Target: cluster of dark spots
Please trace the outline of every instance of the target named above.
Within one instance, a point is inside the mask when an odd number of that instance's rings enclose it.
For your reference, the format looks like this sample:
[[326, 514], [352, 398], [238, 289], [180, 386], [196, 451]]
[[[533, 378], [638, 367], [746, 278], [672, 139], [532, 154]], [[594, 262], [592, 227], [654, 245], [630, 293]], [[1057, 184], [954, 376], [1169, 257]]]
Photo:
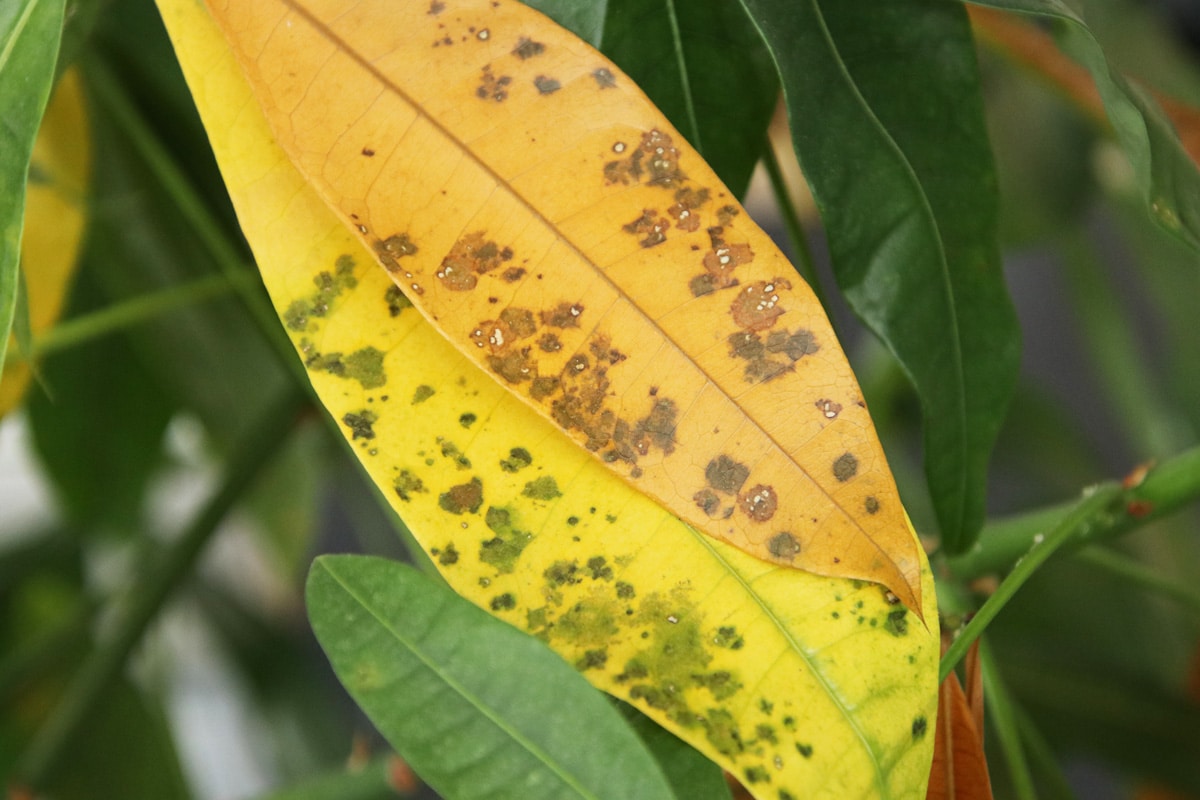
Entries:
[[469, 469], [471, 466], [471, 462], [454, 443], [444, 439], [443, 437], [438, 437], [437, 441], [440, 446], [440, 452], [443, 457], [454, 461], [458, 469]]
[[501, 279], [507, 283], [514, 283], [520, 280], [526, 274], [526, 270], [521, 267], [510, 267], [500, 274]]
[[470, 428], [477, 420], [477, 416], [473, 413], [468, 412], [460, 415], [459, 420], [459, 424], [464, 428]]
[[403, 293], [397, 285], [390, 285], [384, 293], [384, 300], [387, 306], [389, 314], [393, 318], [398, 316], [402, 313], [404, 309], [412, 307], [412, 303]]
[[780, 560], [791, 561], [801, 552], [801, 546], [799, 540], [789, 532], [780, 532], [770, 539], [768, 543], [768, 550], [772, 556]]
[[639, 241], [639, 245], [644, 248], [649, 248], [662, 243], [666, 241], [666, 232], [670, 227], [670, 222], [666, 217], [658, 216], [658, 212], [653, 209], [644, 209], [641, 215], [636, 219], [622, 226], [622, 230], [629, 234], [642, 237]]
[[536, 373], [537, 363], [531, 356], [531, 348], [525, 347], [517, 349], [513, 349], [503, 355], [488, 355], [486, 361], [490, 369], [511, 384], [518, 384], [537, 377]]
[[594, 580], [602, 580], [611, 581], [613, 578], [613, 571], [611, 567], [607, 565], [607, 561], [605, 557], [601, 556], [593, 556], [587, 562], [587, 567], [590, 572], [590, 577]]
[[907, 609], [900, 608], [893, 611], [889, 612], [884, 626], [887, 631], [897, 637], [906, 636], [908, 632]]
[[436, 390], [432, 387], [426, 384], [422, 384], [415, 388], [411, 403], [412, 405], [420, 404], [435, 394]]
[[524, 60], [540, 55], [546, 50], [544, 44], [535, 41], [527, 37], [521, 37], [512, 51], [513, 54]]
[[608, 654], [606, 649], [592, 649], [586, 651], [575, 663], [575, 668], [579, 671], [585, 671], [589, 669], [601, 669], [607, 664]]
[[457, 563], [459, 559], [459, 554], [453, 543], [449, 543], [444, 549], [437, 553], [434, 553], [437, 557], [440, 564], [444, 566], [451, 566]]
[[759, 484], [739, 496], [739, 508], [755, 522], [764, 522], [772, 518], [778, 506], [778, 495], [771, 486]]
[[375, 433], [373, 429], [373, 424], [378, 418], [375, 413], [367, 409], [356, 412], [348, 412], [343, 416], [342, 421], [352, 432], [352, 441], [360, 438], [369, 440], [375, 438]]
[[539, 312], [540, 319], [543, 324], [548, 326], [562, 329], [579, 327], [579, 319], [584, 309], [582, 303], [571, 303], [563, 301], [553, 308]]
[[914, 742], [919, 741], [926, 735], [928, 724], [925, 717], [923, 715], [915, 717], [911, 726], [911, 734]]
[[373, 246], [378, 260], [390, 273], [400, 271], [399, 259], [415, 255], [418, 251], [418, 247], [412, 241], [407, 233], [393, 234], [384, 240], [374, 242]]
[[513, 610], [516, 606], [516, 597], [511, 593], [506, 592], [493, 597], [490, 603], [490, 608], [495, 611]]
[[556, 79], [543, 75], [537, 75], [533, 81], [535, 87], [541, 95], [546, 95], [551, 94], [561, 89], [561, 83]]
[[705, 715], [702, 723], [705, 729], [706, 737], [717, 751], [728, 757], [735, 757], [746, 750], [735, 720], [730, 712], [724, 709], [710, 709]]
[[445, 46], [449, 46], [454, 44], [453, 39], [448, 35], [443, 35], [440, 39], [436, 40], [432, 43], [432, 47], [436, 48], [437, 47], [445, 45]]
[[555, 562], [543, 572], [543, 576], [549, 584], [558, 587], [582, 583], [583, 578], [580, 572], [578, 562], [573, 560], [569, 561], [561, 560]]
[[561, 492], [554, 477], [547, 475], [543, 475], [532, 481], [526, 483], [522, 492], [523, 496], [546, 502], [562, 496]]
[[484, 231], [476, 231], [465, 235], [456, 242], [441, 263], [436, 276], [447, 288], [457, 291], [467, 291], [475, 288], [478, 283], [478, 277], [496, 269], [504, 262], [512, 259], [513, 255], [511, 248], [500, 248], [495, 241], [486, 239]]
[[736, 461], [727, 455], [723, 454], [710, 461], [705, 470], [705, 478], [711, 488], [729, 494], [737, 494], [749, 476], [750, 471], [747, 466]]
[[333, 301], [345, 291], [353, 289], [357, 286], [357, 279], [354, 274], [355, 262], [350, 255], [343, 254], [336, 259], [333, 271], [322, 270], [313, 279], [316, 290], [306, 298], [293, 301], [283, 314], [284, 323], [291, 331], [304, 332], [310, 329], [311, 318], [321, 318], [326, 316]]
[[525, 548], [533, 538], [531, 533], [517, 529], [515, 525], [514, 514], [510, 510], [489, 506], [485, 514], [485, 524], [496, 535], [482, 543], [479, 556], [481, 561], [491, 565], [502, 573], [512, 573], [517, 560]]
[[786, 311], [779, 304], [779, 290], [784, 289], [791, 289], [789, 281], [777, 278], [770, 281], [756, 281], [739, 290], [730, 307], [730, 313], [736, 325], [748, 331], [760, 331], [770, 329]]
[[530, 386], [530, 394], [533, 400], [541, 401], [557, 392], [560, 386], [560, 379], [554, 376], [539, 376], [532, 380]]
[[509, 450], [509, 457], [500, 461], [499, 464], [501, 469], [506, 472], [515, 473], [531, 465], [532, 461], [532, 457], [527, 449], [520, 447], [515, 447]]
[[762, 782], [770, 782], [770, 775], [763, 766], [753, 766], [745, 769], [743, 773], [747, 783], [752, 785]]
[[706, 515], [712, 517], [716, 516], [720, 509], [721, 501], [719, 497], [710, 489], [705, 488], [697, 492], [693, 495], [693, 500], [698, 507], [704, 511]]
[[477, 513], [483, 501], [483, 486], [481, 480], [477, 477], [473, 477], [469, 482], [453, 486], [447, 491], [439, 495], [438, 503], [443, 510], [458, 515], [465, 513]]
[[813, 746], [810, 744], [804, 744], [797, 742], [795, 746], [800, 755], [806, 759], [810, 759], [813, 754]]
[[853, 454], [846, 452], [840, 456], [833, 462], [832, 469], [834, 477], [840, 482], [846, 482], [857, 474], [858, 464], [857, 458]]
[[719, 670], [709, 673], [695, 674], [691, 676], [695, 684], [709, 690], [715, 700], [721, 701], [727, 699], [735, 694], [743, 688], [742, 683], [736, 680], [731, 672], [724, 670]]
[[610, 70], [604, 67], [596, 68], [591, 74], [597, 83], [599, 89], [604, 89], [615, 88], [616, 84], [615, 76]]
[[324, 354], [313, 352], [305, 361], [305, 366], [311, 371], [326, 371], [335, 376], [358, 381], [364, 389], [381, 388], [387, 381], [383, 365], [384, 353], [373, 346], [368, 346], [345, 356], [339, 352]]
[[706, 187], [696, 190], [689, 187], [683, 187], [675, 191], [674, 199], [675, 203], [667, 209], [668, 215], [675, 220], [676, 227], [687, 232], [693, 232], [699, 229], [700, 219], [696, 211], [709, 200], [709, 191]]
[[874, 496], [867, 496], [864, 501], [864, 510], [869, 514], [874, 515], [880, 510], [880, 501]]
[[766, 382], [793, 370], [795, 363], [805, 356], [815, 354], [820, 348], [811, 332], [800, 328], [792, 334], [785, 330], [772, 331], [764, 341], [758, 333], [746, 330], [731, 334], [727, 339], [731, 356], [745, 360], [744, 379], [750, 383]]
[[550, 353], [557, 352], [561, 350], [563, 346], [558, 336], [551, 332], [547, 332], [540, 337], [538, 341], [538, 346], [543, 352]]
[[615, 585], [616, 594], [618, 598], [628, 600], [636, 597], [636, 592], [635, 588], [632, 584], [618, 580]]
[[[490, 65], [485, 65], [482, 70], [479, 86], [475, 90], [476, 96], [483, 100], [491, 100], [497, 102], [502, 102], [508, 98], [508, 88], [512, 81], [511, 76], [505, 75], [497, 76], [492, 73]], [[484, 38], [485, 31], [480, 31], [479, 37]]]
[[643, 175], [647, 175], [647, 185], [674, 189], [686, 180], [686, 176], [678, 166], [679, 153], [673, 144], [670, 136], [656, 129], [643, 133], [639, 146], [624, 158], [606, 163], [604, 167], [605, 182], [627, 184], [640, 182]]
[[735, 626], [720, 626], [713, 638], [713, 642], [716, 646], [733, 650], [738, 650], [745, 646], [745, 642], [744, 637], [739, 634]]
[[717, 212], [718, 222], [722, 227], [729, 225], [736, 216], [740, 213], [740, 209], [736, 205], [728, 204], [721, 207]]
[[406, 502], [410, 501], [413, 494], [426, 492], [423, 482], [420, 478], [408, 470], [405, 469], [400, 471], [393, 481], [393, 488], [399, 498]]

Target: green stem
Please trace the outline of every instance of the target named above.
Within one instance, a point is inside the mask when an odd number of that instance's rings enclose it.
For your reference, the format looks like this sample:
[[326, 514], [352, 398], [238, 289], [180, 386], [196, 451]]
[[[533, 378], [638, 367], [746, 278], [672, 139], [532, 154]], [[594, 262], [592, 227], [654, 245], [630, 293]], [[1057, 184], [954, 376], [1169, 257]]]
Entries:
[[[32, 349], [32, 359], [39, 359], [118, 331], [129, 328], [178, 308], [199, 303], [224, 294], [235, 288], [225, 275], [212, 275], [188, 283], [141, 295], [94, 312], [59, 323], [35, 340]], [[249, 276], [243, 274], [238, 278], [243, 282], [249, 282]]]
[[[1100, 489], [1117, 489], [1124, 503], [1114, 513], [1105, 512], [1087, 521], [1088, 535], [1078, 543], [1090, 543], [1114, 538], [1174, 512], [1200, 498], [1200, 447], [1195, 447], [1166, 460], [1151, 468], [1137, 485], [1124, 490], [1116, 484], [1105, 484]], [[1006, 572], [1033, 544], [1036, 537], [1047, 533], [1079, 506], [1080, 502], [1068, 502], [986, 525], [977, 545], [970, 553], [946, 561], [955, 577], [967, 581], [986, 575]]]
[[1123, 493], [1118, 485], [1105, 485], [1094, 490], [1080, 502], [1046, 535], [1036, 534], [1032, 540], [1032, 546], [1016, 565], [994, 594], [990, 597], [958, 635], [942, 657], [939, 680], [944, 680], [966, 653], [971, 643], [975, 641], [1026, 581], [1056, 552], [1066, 544], [1093, 540], [1095, 528], [1104, 524], [1108, 517], [1114, 515]]
[[1083, 562], [1103, 570], [1112, 575], [1154, 593], [1172, 598], [1188, 608], [1193, 613], [1200, 614], [1200, 592], [1190, 587], [1165, 578], [1156, 571], [1132, 559], [1125, 555], [1104, 547], [1092, 547], [1081, 551], [1076, 557]]
[[988, 642], [981, 638], [979, 652], [984, 688], [988, 711], [997, 734], [1008, 765], [1016, 797], [1022, 800], [1036, 800], [1037, 795], [1022, 740], [1013, 699], [999, 674], [997, 665]]
[[302, 396], [290, 392], [283, 400], [274, 404], [243, 439], [227, 463], [223, 482], [182, 535], [163, 550], [149, 553], [137, 579], [129, 581], [130, 591], [113, 599], [113, 623], [71, 681], [63, 698], [46, 724], [40, 729], [18, 764], [17, 773], [35, 790], [45, 782], [66, 755], [72, 739], [111, 681], [122, 669], [130, 653], [173, 591], [188, 573], [226, 515], [284, 443], [293, 427], [302, 404]]
[[88, 60], [88, 80], [97, 97], [142, 158], [206, 249], [220, 271], [237, 291], [239, 298], [261, 332], [303, 387], [309, 385], [306, 373], [299, 361], [260, 282], [248, 280], [244, 256], [232, 243], [184, 172], [140, 114], [103, 58], [95, 57]]
[[797, 270], [819, 300], [832, 324], [833, 320], [824, 290], [818, 276], [806, 235], [790, 193], [772, 144], [769, 139], [764, 143], [762, 159], [792, 247]]

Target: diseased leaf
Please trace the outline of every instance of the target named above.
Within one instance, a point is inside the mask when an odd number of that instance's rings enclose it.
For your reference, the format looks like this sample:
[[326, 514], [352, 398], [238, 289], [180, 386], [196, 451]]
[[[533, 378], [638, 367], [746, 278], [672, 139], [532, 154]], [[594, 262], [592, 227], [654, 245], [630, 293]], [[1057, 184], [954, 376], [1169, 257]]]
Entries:
[[[311, 9], [302, 3], [274, 0], [214, 10], [281, 146], [317, 191], [376, 255], [408, 298], [459, 350], [615, 471], [693, 526], [763, 559], [827, 575], [877, 581], [920, 614], [920, 556], [859, 390], [820, 305], [768, 237], [744, 214], [726, 188], [612, 62], [536, 13], [516, 3], [471, 2], [397, 6], [380, 0]], [[302, 332], [322, 298], [288, 311], [287, 326]]]
[[15, 310], [26, 190], [31, 152], [51, 87], [61, 34], [64, 0], [24, 0], [0, 5], [0, 378]]
[[[21, 244], [21, 254], [27, 299], [29, 332], [35, 335], [45, 332], [59, 317], [77, 263], [85, 225], [85, 198], [91, 155], [80, 75], [75, 69], [63, 74], [46, 109], [39, 134], [33, 146], [25, 208], [25, 228]], [[0, 381], [0, 417], [19, 403], [29, 383], [30, 370], [27, 362], [8, 360]]]
[[1052, 22], [1056, 40], [1062, 49], [1087, 68], [1091, 75], [1118, 140], [1133, 167], [1143, 195], [1152, 214], [1163, 227], [1195, 248], [1200, 248], [1200, 172], [1181, 142], [1166, 114], [1147, 91], [1131, 83], [1111, 68], [1100, 45], [1079, 15], [1061, 0], [971, 0], [974, 5], [1033, 15]]
[[881, 3], [858, 0], [743, 0], [766, 38], [780, 71], [796, 151], [822, 214], [837, 280], [853, 309], [892, 350], [915, 385], [923, 410], [926, 473], [946, 552], [961, 553], [973, 543], [984, 520], [986, 464], [1016, 380], [1020, 333], [1004, 282], [996, 239], [997, 217], [996, 182], [983, 119], [974, 47], [965, 13], [958, 3], [930, 0]]
[[[366, 467], [458, 592], [495, 615], [543, 639], [596, 686], [632, 704], [750, 785], [760, 798], [804, 797], [825, 787], [845, 797], [921, 797], [932, 752], [937, 643], [926, 627], [878, 586], [775, 566], [697, 532], [621, 479], [482, 371], [430, 325], [279, 151], [212, 23], [191, 0], [160, 3], [267, 286], [324, 404]], [[932, 577], [920, 559], [924, 618], [936, 619]]]
[[[343, 684], [397, 751], [428, 783], [446, 798], [561, 798], [673, 800], [661, 770], [617, 712], [581, 678], [542, 645], [458, 598], [453, 592], [403, 564], [363, 556], [323, 556], [311, 568], [305, 596], [314, 630]], [[578, 749], [570, 732], [586, 729], [596, 747]]]

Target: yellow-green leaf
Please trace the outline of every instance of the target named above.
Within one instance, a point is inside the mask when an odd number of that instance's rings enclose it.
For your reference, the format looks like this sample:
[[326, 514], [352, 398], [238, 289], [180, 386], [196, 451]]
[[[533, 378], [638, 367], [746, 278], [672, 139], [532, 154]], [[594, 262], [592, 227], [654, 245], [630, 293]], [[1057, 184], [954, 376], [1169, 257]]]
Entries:
[[[278, 311], [304, 359], [317, 392], [378, 483], [458, 592], [501, 618], [542, 638], [598, 687], [627, 700], [734, 773], [759, 797], [922, 797], [931, 757], [936, 696], [937, 639], [878, 584], [821, 576], [768, 563], [693, 529], [627, 483], [496, 381], [422, 318], [363, 244], [326, 205], [278, 146], [219, 34], [196, 0], [160, 0], [160, 4], [241, 220]], [[932, 578], [919, 558], [924, 616], [936, 620]]]
[[[50, 328], [60, 315], [78, 258], [86, 219], [85, 195], [91, 156], [81, 78], [76, 69], [70, 69], [61, 77], [47, 106], [32, 153], [26, 197], [25, 224], [21, 252], [30, 330], [35, 336]], [[0, 418], [19, 403], [30, 381], [30, 366], [22, 359], [9, 358], [4, 364], [4, 373], [0, 383]]]
[[859, 389], [818, 301], [769, 238], [747, 217], [714, 173], [618, 68], [573, 35], [520, 3], [471, 0], [436, 2], [261, 0], [212, 6], [281, 146], [326, 202], [376, 255], [411, 301], [458, 349], [619, 474], [686, 522], [759, 558], [822, 574], [880, 582], [920, 615], [920, 556]]

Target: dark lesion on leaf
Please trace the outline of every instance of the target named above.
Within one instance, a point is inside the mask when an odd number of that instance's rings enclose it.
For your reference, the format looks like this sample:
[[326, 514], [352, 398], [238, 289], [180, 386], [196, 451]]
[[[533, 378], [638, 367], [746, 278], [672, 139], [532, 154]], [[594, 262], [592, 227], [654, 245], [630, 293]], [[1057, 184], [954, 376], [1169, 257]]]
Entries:
[[535, 87], [541, 95], [548, 95], [554, 93], [563, 87], [557, 79], [543, 75], [538, 75], [534, 80]]
[[746, 465], [738, 462], [727, 455], [722, 454], [710, 461], [705, 470], [705, 477], [710, 487], [727, 494], [737, 494], [749, 476], [750, 470]]
[[801, 552], [801, 546], [799, 541], [794, 535], [789, 532], [780, 532], [770, 539], [768, 543], [768, 550], [772, 556], [780, 560], [791, 561]]
[[512, 77], [507, 75], [496, 76], [492, 71], [490, 65], [485, 65], [482, 70], [480, 82], [475, 91], [476, 97], [483, 100], [491, 100], [495, 102], [502, 102], [507, 99], [509, 87], [512, 82]]
[[597, 84], [600, 89], [616, 88], [616, 79], [612, 72], [607, 67], [599, 67], [591, 73]]
[[533, 57], [540, 55], [545, 52], [545, 45], [526, 37], [521, 37], [512, 52], [522, 60], [526, 60]]

